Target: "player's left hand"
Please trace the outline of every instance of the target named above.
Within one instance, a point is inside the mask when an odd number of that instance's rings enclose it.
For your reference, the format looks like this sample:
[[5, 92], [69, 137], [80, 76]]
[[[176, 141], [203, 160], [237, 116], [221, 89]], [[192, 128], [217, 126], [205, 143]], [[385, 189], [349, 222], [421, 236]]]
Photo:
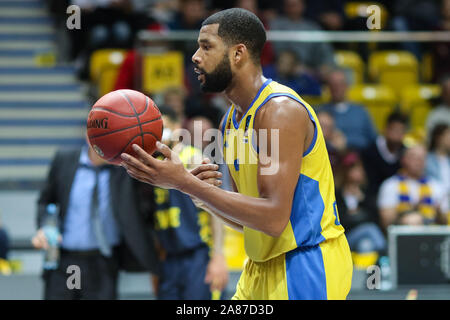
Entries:
[[186, 182], [188, 178], [192, 176], [184, 167], [177, 154], [172, 151], [169, 147], [161, 143], [156, 142], [157, 150], [163, 154], [165, 158], [164, 160], [158, 160], [149, 154], [137, 145], [133, 143], [132, 147], [137, 156], [135, 157], [126, 153], [122, 153], [121, 157], [123, 161], [121, 164], [127, 171], [130, 176], [142, 182], [151, 184], [160, 187], [168, 189], [180, 189]]
[[205, 283], [210, 284], [210, 288], [211, 292], [216, 290], [223, 291], [227, 284], [229, 279], [229, 275], [225, 258], [223, 254], [218, 253], [214, 253], [211, 258], [206, 270]]
[[[167, 145], [157, 142], [156, 144], [157, 150], [166, 158], [163, 160], [159, 160], [150, 155], [137, 145], [133, 144], [132, 148], [136, 154], [136, 158], [126, 152], [121, 155], [123, 161], [121, 164], [127, 171], [130, 176], [142, 182], [167, 189], [175, 189], [183, 191], [192, 179], [197, 179], [184, 166], [177, 154], [170, 149]], [[211, 166], [210, 170], [217, 170], [218, 166], [211, 164], [205, 166]]]

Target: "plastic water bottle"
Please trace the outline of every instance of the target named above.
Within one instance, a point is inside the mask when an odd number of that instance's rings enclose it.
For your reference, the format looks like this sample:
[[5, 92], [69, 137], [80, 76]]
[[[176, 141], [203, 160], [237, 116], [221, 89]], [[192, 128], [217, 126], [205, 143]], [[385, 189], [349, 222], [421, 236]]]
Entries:
[[390, 290], [392, 287], [391, 278], [391, 274], [389, 257], [385, 256], [381, 256], [379, 261], [381, 272], [381, 290]]
[[58, 227], [58, 207], [54, 204], [48, 204], [47, 209], [47, 215], [44, 226], [43, 230], [47, 240], [49, 246], [46, 253], [44, 264], [44, 269], [49, 270], [53, 270], [57, 269], [58, 265], [60, 252], [59, 251], [59, 241], [60, 233]]

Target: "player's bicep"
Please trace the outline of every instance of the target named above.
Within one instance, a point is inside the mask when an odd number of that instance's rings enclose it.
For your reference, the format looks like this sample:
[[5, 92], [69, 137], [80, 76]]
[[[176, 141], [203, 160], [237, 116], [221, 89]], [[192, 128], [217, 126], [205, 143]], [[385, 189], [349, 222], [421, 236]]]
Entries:
[[[290, 209], [298, 178], [300, 174], [301, 162], [307, 136], [309, 123], [310, 119], [307, 110], [296, 102], [287, 98], [283, 98], [277, 101], [275, 97], [270, 105], [267, 107], [257, 120], [259, 120], [256, 130], [259, 131], [258, 138], [259, 159], [258, 178], [258, 188], [261, 197], [274, 199], [279, 202], [289, 206]], [[261, 130], [267, 129], [267, 138], [265, 140]]]

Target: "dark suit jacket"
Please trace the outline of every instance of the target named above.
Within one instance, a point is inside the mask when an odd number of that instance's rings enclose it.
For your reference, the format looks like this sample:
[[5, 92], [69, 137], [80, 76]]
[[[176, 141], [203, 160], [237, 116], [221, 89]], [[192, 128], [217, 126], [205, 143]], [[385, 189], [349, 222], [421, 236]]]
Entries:
[[[151, 186], [140, 183], [130, 177], [122, 167], [113, 167], [110, 173], [110, 196], [113, 213], [123, 238], [119, 250], [119, 262], [122, 269], [129, 271], [142, 271], [147, 270], [158, 274], [158, 260], [153, 240], [152, 221], [153, 203]], [[69, 198], [72, 185], [79, 163], [81, 148], [74, 150], [59, 151], [53, 159], [47, 180], [41, 191], [38, 203], [37, 225], [40, 228], [44, 222], [47, 204], [54, 203], [59, 205], [60, 229], [63, 234], [64, 223], [68, 207]]]

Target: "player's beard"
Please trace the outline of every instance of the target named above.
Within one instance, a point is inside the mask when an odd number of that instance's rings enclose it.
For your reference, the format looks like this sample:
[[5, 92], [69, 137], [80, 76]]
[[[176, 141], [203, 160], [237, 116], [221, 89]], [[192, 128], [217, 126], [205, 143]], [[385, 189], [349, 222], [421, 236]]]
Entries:
[[230, 84], [232, 79], [232, 72], [230, 63], [227, 54], [224, 54], [223, 58], [221, 61], [213, 71], [209, 73], [207, 73], [202, 70], [204, 77], [204, 82], [200, 86], [201, 90], [206, 93], [212, 93], [221, 92], [225, 90]]

